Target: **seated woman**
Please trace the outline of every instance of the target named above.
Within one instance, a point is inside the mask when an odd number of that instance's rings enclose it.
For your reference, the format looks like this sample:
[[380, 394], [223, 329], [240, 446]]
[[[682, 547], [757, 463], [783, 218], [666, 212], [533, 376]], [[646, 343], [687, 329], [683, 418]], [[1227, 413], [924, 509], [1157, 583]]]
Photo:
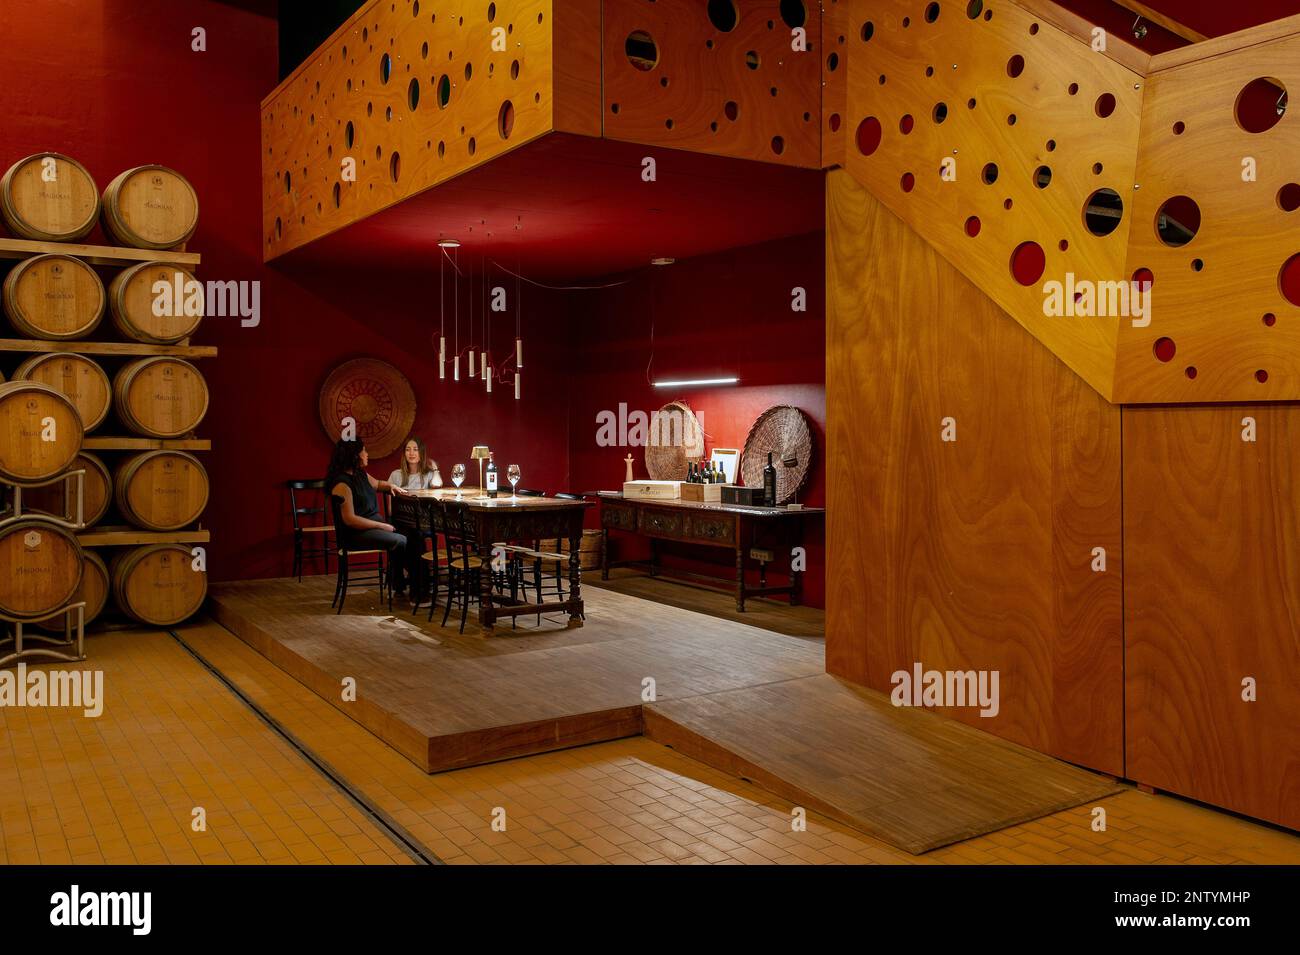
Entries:
[[360, 440], [338, 440], [333, 452], [325, 482], [330, 494], [340, 500], [340, 514], [342, 525], [338, 530], [340, 540], [347, 548], [356, 550], [376, 548], [386, 550], [388, 582], [394, 593], [400, 592], [394, 585], [399, 582], [400, 568], [407, 543], [406, 537], [398, 533], [393, 525], [380, 520], [376, 491], [390, 490], [397, 494], [406, 494], [405, 490], [386, 481], [378, 481], [364, 471], [370, 460], [363, 444]]
[[[412, 435], [405, 443], [399, 468], [390, 473], [388, 482], [391, 486], [405, 490], [422, 490], [441, 487], [442, 483], [437, 464], [427, 455], [424, 441]], [[424, 550], [423, 536], [418, 526], [399, 519], [395, 521], [397, 532], [405, 536], [407, 540], [404, 561], [405, 576], [410, 585], [412, 601], [423, 602], [425, 595], [420, 592], [423, 571], [421, 561]], [[399, 577], [399, 583], [395, 593], [401, 593], [404, 588]]]

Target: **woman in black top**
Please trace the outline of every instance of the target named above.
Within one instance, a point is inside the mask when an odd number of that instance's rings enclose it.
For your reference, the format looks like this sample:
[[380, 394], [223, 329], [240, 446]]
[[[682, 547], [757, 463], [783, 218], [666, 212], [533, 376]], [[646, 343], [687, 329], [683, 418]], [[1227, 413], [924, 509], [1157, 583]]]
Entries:
[[385, 481], [378, 481], [364, 470], [369, 461], [367, 451], [360, 440], [340, 440], [336, 443], [325, 481], [330, 494], [339, 501], [341, 524], [337, 531], [342, 542], [350, 549], [382, 549], [388, 551], [387, 570], [389, 586], [394, 587], [400, 579], [399, 575], [407, 538], [396, 532], [394, 526], [381, 520], [376, 493], [383, 490], [404, 496], [406, 491]]

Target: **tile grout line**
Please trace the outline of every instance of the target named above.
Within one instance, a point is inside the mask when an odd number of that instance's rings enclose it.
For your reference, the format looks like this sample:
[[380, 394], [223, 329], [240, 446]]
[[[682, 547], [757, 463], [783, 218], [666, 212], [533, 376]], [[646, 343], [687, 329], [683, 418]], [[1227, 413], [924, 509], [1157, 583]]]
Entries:
[[236, 697], [264, 723], [341, 792], [413, 860], [423, 865], [445, 865], [445, 862], [351, 784], [325, 760], [318, 756], [292, 733], [242, 691], [237, 685], [181, 637], [174, 629], [166, 628], [166, 632], [209, 673]]

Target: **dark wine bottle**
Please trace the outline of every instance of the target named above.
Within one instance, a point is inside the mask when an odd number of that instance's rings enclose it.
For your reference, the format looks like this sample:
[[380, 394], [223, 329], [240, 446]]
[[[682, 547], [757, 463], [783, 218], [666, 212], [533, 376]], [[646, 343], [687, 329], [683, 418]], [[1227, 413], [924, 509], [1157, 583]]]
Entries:
[[764, 505], [770, 507], [776, 506], [776, 470], [773, 464], [773, 452], [768, 452], [768, 464], [763, 469], [763, 492]]
[[696, 477], [695, 464], [691, 461], [688, 465], [688, 472], [686, 480], [687, 483], [695, 483]]
[[494, 452], [489, 452], [489, 462], [486, 468], [486, 484], [487, 496], [490, 498], [496, 498], [498, 494], [498, 477], [497, 468], [494, 462]]

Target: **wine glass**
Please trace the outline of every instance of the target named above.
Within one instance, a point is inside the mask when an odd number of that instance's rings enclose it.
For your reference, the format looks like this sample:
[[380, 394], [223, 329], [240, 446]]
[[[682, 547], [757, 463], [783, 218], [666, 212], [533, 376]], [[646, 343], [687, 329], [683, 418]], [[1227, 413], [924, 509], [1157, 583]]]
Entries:
[[507, 471], [507, 476], [512, 488], [512, 500], [517, 500], [517, 496], [515, 492], [516, 487], [521, 477], [521, 473], [519, 465], [515, 464], [509, 464]]
[[460, 488], [464, 481], [466, 471], [463, 463], [457, 463], [453, 468], [451, 472], [452, 481], [457, 490], [456, 499], [460, 501], [461, 497]]

